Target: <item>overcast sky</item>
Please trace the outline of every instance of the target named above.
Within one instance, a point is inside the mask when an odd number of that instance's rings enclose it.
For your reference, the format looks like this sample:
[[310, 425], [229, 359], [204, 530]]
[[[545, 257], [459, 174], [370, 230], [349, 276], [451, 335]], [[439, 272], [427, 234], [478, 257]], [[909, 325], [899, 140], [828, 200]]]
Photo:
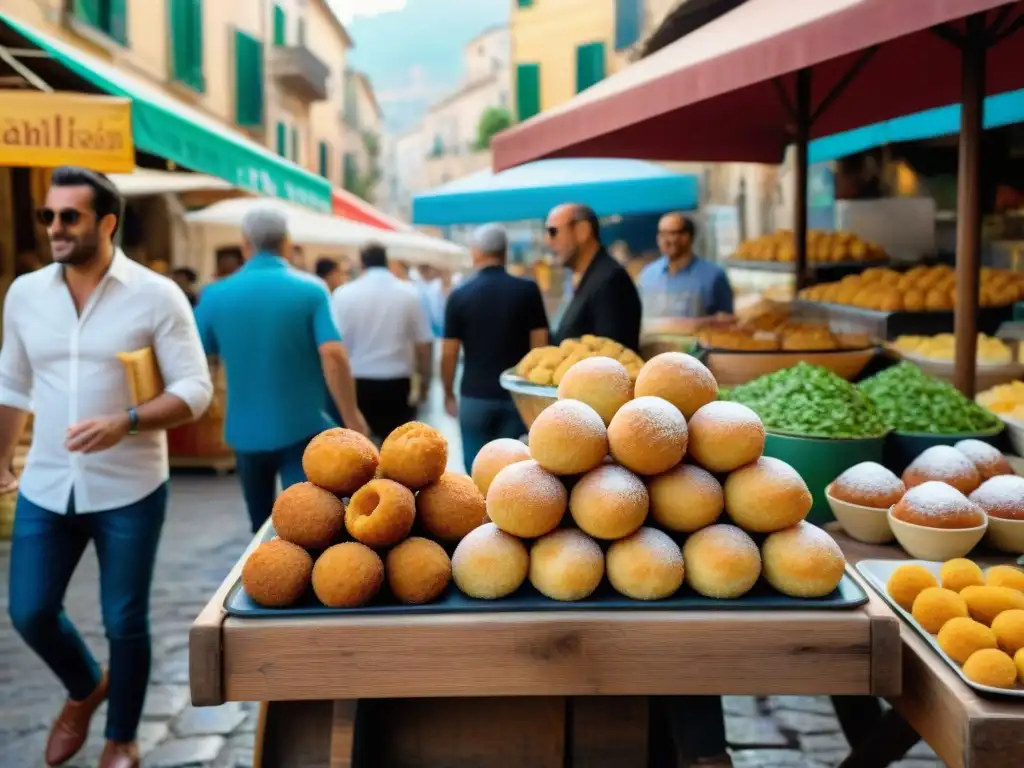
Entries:
[[387, 12], [400, 11], [406, 4], [406, 0], [328, 0], [344, 23], [349, 23], [354, 15], [367, 16], [372, 16]]

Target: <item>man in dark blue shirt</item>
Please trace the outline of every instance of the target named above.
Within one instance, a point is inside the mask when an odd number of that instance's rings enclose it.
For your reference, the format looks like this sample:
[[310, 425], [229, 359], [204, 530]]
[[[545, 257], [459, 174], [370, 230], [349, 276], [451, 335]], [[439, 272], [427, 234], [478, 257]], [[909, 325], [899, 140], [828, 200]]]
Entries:
[[[541, 294], [535, 283], [506, 273], [507, 236], [503, 227], [490, 223], [477, 229], [471, 244], [476, 275], [453, 291], [447, 300], [442, 355], [442, 376], [448, 413], [459, 418], [462, 437], [464, 462], [468, 472], [478, 452], [486, 443], [498, 438], [520, 438], [526, 429], [508, 393], [500, 386], [499, 377], [503, 371], [515, 366], [531, 348], [545, 345], [548, 341], [548, 325]], [[454, 386], [460, 349], [464, 351], [464, 364], [461, 385], [461, 403], [457, 402]]]

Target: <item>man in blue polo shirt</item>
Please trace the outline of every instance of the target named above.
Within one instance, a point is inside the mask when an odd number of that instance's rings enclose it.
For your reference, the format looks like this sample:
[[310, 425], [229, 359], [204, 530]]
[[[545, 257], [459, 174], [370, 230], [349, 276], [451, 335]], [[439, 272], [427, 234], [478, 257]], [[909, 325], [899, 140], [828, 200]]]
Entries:
[[690, 219], [677, 212], [664, 215], [659, 222], [657, 239], [661, 257], [644, 267], [637, 280], [645, 318], [680, 317], [696, 318], [718, 314], [733, 314], [733, 293], [725, 271], [716, 264], [693, 254], [695, 227]]
[[324, 429], [336, 426], [323, 409], [328, 389], [347, 427], [367, 434], [368, 427], [356, 404], [355, 388], [347, 355], [332, 317], [327, 289], [320, 279], [290, 267], [284, 256], [292, 252], [284, 214], [270, 206], [253, 209], [241, 221], [246, 263], [237, 273], [206, 288], [195, 317], [208, 355], [217, 357], [226, 367], [227, 395], [226, 440], [236, 453], [237, 470], [254, 532], [269, 518], [276, 495], [277, 476], [284, 488], [305, 479], [300, 460], [309, 440]]

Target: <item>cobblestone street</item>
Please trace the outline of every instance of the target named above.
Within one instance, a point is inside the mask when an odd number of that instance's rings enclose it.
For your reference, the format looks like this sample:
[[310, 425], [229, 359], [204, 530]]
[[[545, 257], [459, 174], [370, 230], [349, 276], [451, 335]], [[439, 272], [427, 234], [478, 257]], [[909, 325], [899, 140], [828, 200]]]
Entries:
[[[234, 477], [176, 476], [172, 483], [171, 508], [163, 534], [152, 601], [153, 673], [140, 736], [145, 768], [246, 768], [251, 765], [256, 712], [252, 704], [230, 704], [216, 709], [194, 709], [189, 705], [187, 641], [189, 625], [247, 544], [247, 518]], [[838, 765], [847, 748], [828, 699], [804, 697], [726, 698], [728, 736], [738, 768], [821, 768]], [[46, 669], [13, 632], [7, 614], [8, 543], [0, 545], [0, 764], [4, 768], [40, 768], [47, 729], [63, 702], [63, 692]], [[90, 547], [73, 581], [66, 600], [67, 610], [99, 658], [105, 660], [107, 651], [99, 612], [97, 565]], [[82, 755], [70, 764], [76, 768], [93, 768], [103, 745], [104, 709], [94, 721], [94, 733]], [[930, 750], [918, 744], [901, 768], [934, 768], [941, 764]], [[430, 418], [448, 434], [453, 444], [452, 468], [460, 466], [457, 436], [449, 418]]]

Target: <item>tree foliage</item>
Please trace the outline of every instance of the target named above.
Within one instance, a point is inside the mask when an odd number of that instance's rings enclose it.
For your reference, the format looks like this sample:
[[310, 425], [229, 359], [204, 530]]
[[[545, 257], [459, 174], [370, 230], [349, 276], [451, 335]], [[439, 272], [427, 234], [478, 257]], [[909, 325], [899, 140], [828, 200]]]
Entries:
[[478, 123], [476, 141], [474, 145], [475, 150], [480, 151], [488, 149], [492, 138], [497, 134], [512, 126], [513, 120], [511, 113], [507, 109], [500, 107], [489, 107], [482, 114]]

